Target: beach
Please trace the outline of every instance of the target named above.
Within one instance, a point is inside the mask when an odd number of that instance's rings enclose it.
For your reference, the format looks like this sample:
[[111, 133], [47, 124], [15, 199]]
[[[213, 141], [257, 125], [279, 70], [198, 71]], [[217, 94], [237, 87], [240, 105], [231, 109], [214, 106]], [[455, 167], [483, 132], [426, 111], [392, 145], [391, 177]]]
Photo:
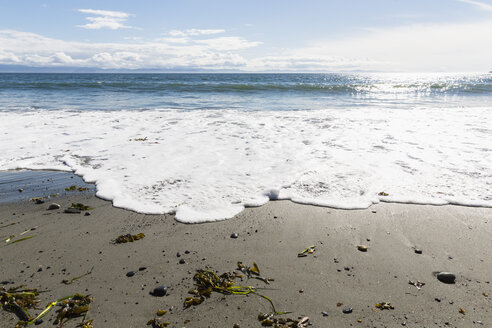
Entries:
[[[0, 204], [0, 234], [2, 241], [0, 248], [0, 279], [4, 288], [22, 285], [42, 291], [38, 309], [28, 311], [34, 316], [38, 315], [50, 302], [77, 293], [93, 297], [86, 319], [93, 319], [93, 327], [143, 327], [155, 317], [158, 310], [168, 310], [159, 322], [170, 322], [169, 327], [262, 327], [257, 315], [272, 312], [272, 307], [268, 300], [257, 295], [225, 295], [215, 292], [200, 304], [185, 308], [183, 304], [189, 290], [194, 288], [193, 276], [197, 270], [216, 270], [220, 273], [235, 271], [238, 261], [251, 268], [256, 262], [262, 277], [275, 279], [268, 285], [261, 280], [245, 277], [237, 284], [258, 287], [256, 292], [271, 299], [277, 311], [292, 312], [278, 317], [298, 319], [307, 316], [314, 327], [490, 327], [492, 323], [492, 275], [492, 209], [480, 207], [418, 205], [381, 203], [362, 210], [344, 210], [298, 204], [288, 201], [271, 201], [260, 207], [247, 208], [230, 220], [198, 224], [184, 224], [176, 221], [172, 215], [147, 215], [113, 207], [111, 202], [96, 198], [93, 190], [75, 191], [47, 199], [41, 205], [27, 199]], [[14, 327], [19, 318], [13, 313], [0, 311], [0, 327]], [[117, 245], [114, 241], [119, 235], [145, 233], [145, 238]], [[456, 275], [456, 282], [448, 285], [436, 279], [435, 272], [450, 272]], [[86, 204], [92, 209], [76, 214], [63, 213], [73, 203]], [[158, 297], [150, 294], [154, 288], [162, 285], [167, 287], [166, 296]], [[51, 326], [56, 317], [54, 309], [44, 319], [40, 326]], [[68, 320], [64, 327], [75, 327], [81, 319]], [[59, 203], [60, 209], [46, 210], [51, 203]], [[314, 252], [297, 255], [310, 246], [314, 246]], [[61, 283], [88, 273], [69, 284]], [[388, 302], [392, 308], [376, 308]], [[357, 246], [367, 246], [367, 252], [360, 251]], [[32, 237], [13, 244], [17, 238]], [[4, 242], [13, 235], [12, 241]]]

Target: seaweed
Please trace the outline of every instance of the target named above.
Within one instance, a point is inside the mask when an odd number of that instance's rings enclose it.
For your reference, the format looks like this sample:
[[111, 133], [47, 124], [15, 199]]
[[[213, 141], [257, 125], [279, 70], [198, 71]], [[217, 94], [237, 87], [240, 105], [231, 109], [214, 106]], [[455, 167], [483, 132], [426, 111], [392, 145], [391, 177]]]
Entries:
[[80, 203], [72, 203], [72, 206], [71, 204], [70, 208], [75, 209], [81, 210], [82, 211], [86, 211], [94, 209], [88, 206]]
[[389, 194], [383, 191], [381, 192], [379, 192], [378, 195], [381, 196], [389, 196]]
[[116, 238], [115, 243], [119, 243], [117, 244], [123, 243], [132, 242], [136, 240], [142, 239], [146, 236], [145, 235], [144, 233], [140, 233], [136, 235], [127, 234], [125, 235], [121, 235]]
[[258, 320], [261, 322], [262, 326], [274, 326], [277, 328], [303, 328], [309, 326], [309, 317], [303, 317], [298, 320], [296, 320], [289, 318], [274, 318], [274, 314], [270, 314], [260, 313], [258, 316]]
[[[211, 270], [206, 270], [198, 269], [193, 278], [195, 286], [196, 287], [188, 292], [195, 297], [186, 297], [184, 303], [185, 308], [200, 304], [214, 292], [220, 293], [224, 295], [247, 295], [251, 294], [259, 296], [267, 300], [271, 304], [274, 314], [284, 314], [289, 312], [283, 312], [277, 311], [273, 302], [270, 298], [257, 292], [259, 288], [251, 286], [246, 286], [236, 285], [235, 279], [244, 277], [236, 272], [226, 272], [220, 275]], [[250, 276], [259, 276], [260, 272], [258, 266], [255, 262], [252, 267], [248, 267], [242, 264], [242, 262], [238, 262], [238, 270]]]
[[376, 303], [376, 308], [380, 309], [381, 310], [392, 310], [395, 308], [390, 304], [392, 303], [386, 302]]
[[312, 245], [313, 246], [309, 246], [303, 250], [303, 251], [297, 254], [298, 257], [305, 257], [309, 254], [310, 254], [314, 253], [315, 249], [316, 246]]
[[0, 229], [11, 226], [11, 225], [15, 225], [16, 223], [17, 222], [13, 222], [2, 226], [0, 226]]
[[35, 323], [46, 315], [55, 305], [60, 305], [63, 307], [58, 310], [57, 323], [59, 328], [64, 324], [63, 320], [66, 319], [65, 322], [74, 317], [83, 316], [81, 326], [84, 328], [92, 328], [92, 320], [85, 322], [85, 318], [86, 314], [89, 309], [89, 305], [92, 300], [90, 296], [84, 296], [77, 294], [65, 297], [50, 303], [38, 316], [34, 317], [28, 313], [28, 309], [35, 309], [40, 301], [37, 297], [41, 292], [36, 289], [20, 289], [24, 286], [19, 286], [6, 290], [0, 286], [0, 301], [4, 310], [16, 314], [19, 319], [15, 327], [21, 328]]
[[85, 191], [91, 189], [88, 187], [80, 187], [76, 185], [72, 185], [72, 186], [67, 187], [66, 186], [65, 191]]
[[33, 238], [35, 236], [29, 236], [19, 239], [16, 240], [11, 242], [7, 241], [5, 242], [9, 243], [7, 246], [10, 245], [26, 240]]
[[68, 285], [72, 284], [75, 281], [81, 278], [91, 274], [94, 268], [93, 266], [89, 271], [79, 276], [75, 277], [70, 280], [62, 280], [62, 283]]

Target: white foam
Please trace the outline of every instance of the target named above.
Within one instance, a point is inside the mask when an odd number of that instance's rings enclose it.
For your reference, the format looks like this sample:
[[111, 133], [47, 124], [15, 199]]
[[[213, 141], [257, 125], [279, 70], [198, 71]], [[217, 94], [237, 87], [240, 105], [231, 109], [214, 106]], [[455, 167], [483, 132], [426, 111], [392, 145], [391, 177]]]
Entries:
[[[4, 170], [18, 168], [72, 170], [86, 180], [97, 184], [97, 196], [113, 201], [115, 206], [145, 213], [175, 213], [178, 220], [191, 223], [231, 218], [247, 206], [259, 206], [271, 199], [289, 199], [300, 203], [349, 209], [365, 208], [380, 201], [433, 204], [454, 204], [492, 207], [491, 131], [488, 123], [492, 121], [492, 108], [451, 108], [376, 109], [356, 108], [303, 111], [280, 111], [247, 112], [228, 110], [199, 110], [189, 111], [165, 110], [96, 112], [42, 111], [24, 113], [0, 112], [0, 168]], [[377, 196], [382, 190], [390, 196]]]

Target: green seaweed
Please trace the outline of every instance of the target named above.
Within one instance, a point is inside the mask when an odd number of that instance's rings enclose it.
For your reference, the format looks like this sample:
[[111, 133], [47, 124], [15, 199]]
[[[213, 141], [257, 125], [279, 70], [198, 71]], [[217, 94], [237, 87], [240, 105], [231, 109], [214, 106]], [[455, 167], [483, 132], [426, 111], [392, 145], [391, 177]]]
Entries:
[[116, 238], [115, 243], [123, 243], [132, 242], [136, 240], [142, 239], [146, 236], [145, 235], [144, 233], [140, 233], [136, 235], [127, 234], [125, 235], [121, 235]]
[[72, 284], [75, 281], [86, 276], [91, 274], [94, 268], [93, 266], [89, 271], [79, 276], [75, 277], [70, 280], [62, 280], [62, 283], [68, 285]]
[[[200, 304], [214, 292], [220, 293], [226, 295], [247, 295], [251, 294], [256, 295], [265, 299], [269, 302], [272, 307], [274, 314], [284, 314], [289, 312], [283, 312], [277, 311], [273, 302], [270, 298], [257, 292], [259, 288], [251, 286], [246, 286], [236, 285], [235, 279], [244, 277], [236, 272], [227, 272], [220, 275], [213, 271], [212, 270], [196, 270], [196, 272], [193, 278], [196, 287], [188, 292], [196, 297], [186, 297], [184, 303], [184, 307], [187, 308], [191, 306]], [[247, 276], [254, 275], [259, 276], [260, 271], [255, 262], [252, 267], [248, 267], [242, 264], [242, 262], [238, 262], [238, 270], [249, 275]]]
[[6, 246], [10, 245], [26, 240], [33, 238], [35, 236], [29, 236], [19, 239], [18, 239], [14, 241], [10, 241], [10, 239], [14, 237], [13, 235], [12, 237], [6, 240], [5, 242], [8, 243]]
[[91, 210], [94, 209], [86, 205], [79, 203], [72, 203], [72, 206], [71, 204], [70, 208], [77, 209], [83, 211]]

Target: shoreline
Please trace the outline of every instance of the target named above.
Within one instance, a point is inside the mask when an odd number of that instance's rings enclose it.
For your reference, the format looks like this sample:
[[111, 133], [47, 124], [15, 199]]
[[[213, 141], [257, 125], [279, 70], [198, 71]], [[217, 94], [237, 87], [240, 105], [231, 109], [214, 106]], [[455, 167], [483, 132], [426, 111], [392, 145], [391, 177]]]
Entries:
[[[491, 283], [492, 209], [479, 207], [416, 205], [381, 203], [364, 210], [343, 210], [298, 204], [288, 201], [272, 201], [260, 207], [248, 208], [230, 220], [198, 224], [181, 224], [171, 215], [153, 215], [141, 214], [113, 207], [111, 203], [94, 196], [93, 191], [81, 192], [76, 191], [38, 204], [27, 201], [0, 204], [0, 254], [1, 280], [5, 288], [20, 285], [49, 291], [40, 295], [39, 310], [29, 310], [38, 315], [49, 302], [74, 293], [91, 294], [94, 299], [87, 317], [94, 320], [94, 327], [144, 327], [160, 308], [167, 310], [161, 321], [171, 322], [169, 327], [232, 327], [235, 323], [243, 327], [262, 327], [256, 316], [261, 312], [268, 313], [272, 310], [268, 300], [254, 296], [213, 294], [201, 304], [184, 309], [183, 302], [192, 286], [194, 271], [209, 267], [222, 273], [235, 270], [238, 260], [249, 266], [257, 262], [262, 276], [275, 279], [269, 286], [256, 279], [243, 280], [243, 284], [264, 288], [260, 292], [270, 298], [278, 310], [293, 312], [280, 317], [309, 317], [313, 327], [380, 327], [405, 325], [411, 327], [486, 327], [492, 324]], [[62, 213], [73, 202], [91, 206], [90, 215]], [[145, 238], [126, 244], [112, 243], [118, 235], [145, 233]], [[456, 284], [443, 284], [432, 273], [436, 271], [450, 271], [456, 275]], [[14, 327], [18, 319], [14, 314], [1, 310], [0, 327]], [[6, 246], [3, 236], [18, 235], [26, 230], [31, 239]], [[162, 283], [168, 288], [166, 297], [155, 297], [148, 293]], [[296, 257], [299, 252], [311, 245], [316, 246], [314, 253], [304, 257]], [[93, 272], [65, 286], [61, 281], [79, 276], [89, 271], [92, 266]], [[394, 310], [378, 310], [375, 305], [382, 302], [390, 302]], [[50, 326], [56, 315], [52, 310], [40, 326]], [[46, 209], [51, 202], [60, 203], [62, 209], [51, 211]], [[420, 290], [409, 284], [409, 280], [425, 282]], [[75, 327], [81, 319], [68, 321], [64, 327]], [[359, 252], [357, 245], [368, 245], [368, 252]], [[130, 271], [135, 271], [134, 277], [125, 276]], [[342, 312], [352, 307], [351, 314]], [[415, 248], [422, 250], [422, 254], [415, 253]], [[236, 232], [239, 238], [230, 238]]]

